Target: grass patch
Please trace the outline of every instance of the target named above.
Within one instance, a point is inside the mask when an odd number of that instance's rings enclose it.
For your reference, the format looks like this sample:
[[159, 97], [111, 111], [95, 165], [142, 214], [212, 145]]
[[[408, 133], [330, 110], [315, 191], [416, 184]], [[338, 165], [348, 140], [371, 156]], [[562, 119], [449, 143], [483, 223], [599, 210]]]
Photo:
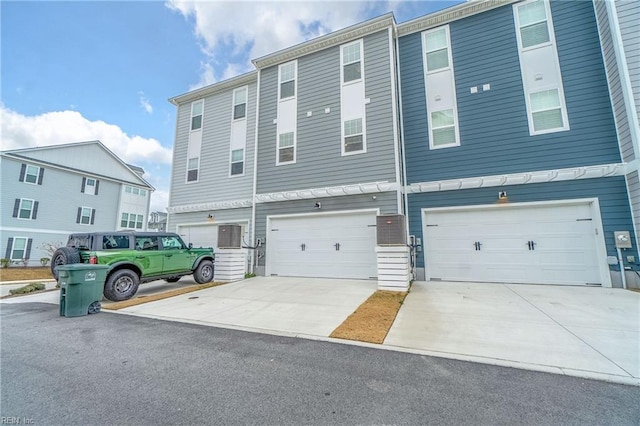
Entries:
[[398, 312], [408, 292], [401, 292], [378, 290], [373, 294], [362, 304], [339, 326], [333, 331], [329, 337], [373, 343], [382, 344], [395, 319]]
[[51, 272], [49, 267], [9, 267], [7, 268], [0, 268], [0, 281], [19, 281], [53, 279]]
[[198, 285], [190, 286], [174, 290], [145, 296], [140, 296], [127, 300], [119, 302], [109, 302], [103, 303], [102, 309], [107, 310], [118, 310], [146, 303], [160, 300], [188, 293], [225, 284], [220, 282], [212, 282]]
[[16, 289], [10, 289], [8, 294], [13, 295], [26, 294], [38, 291], [41, 291], [45, 289], [45, 284], [43, 283], [32, 283]]

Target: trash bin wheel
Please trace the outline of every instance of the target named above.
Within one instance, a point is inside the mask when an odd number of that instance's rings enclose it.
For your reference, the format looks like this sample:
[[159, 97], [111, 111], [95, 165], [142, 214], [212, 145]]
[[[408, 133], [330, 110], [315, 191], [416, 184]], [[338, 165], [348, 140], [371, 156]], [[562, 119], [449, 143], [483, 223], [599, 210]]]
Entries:
[[88, 312], [90, 314], [94, 314], [100, 312], [101, 308], [101, 302], [97, 301], [89, 305]]

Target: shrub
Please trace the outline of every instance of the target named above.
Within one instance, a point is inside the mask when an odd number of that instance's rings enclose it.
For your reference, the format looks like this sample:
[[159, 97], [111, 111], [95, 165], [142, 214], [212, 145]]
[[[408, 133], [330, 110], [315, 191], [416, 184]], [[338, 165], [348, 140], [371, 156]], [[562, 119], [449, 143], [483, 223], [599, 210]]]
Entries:
[[244, 278], [246, 279], [251, 278], [256, 276], [256, 274], [254, 273], [247, 273], [249, 272], [245, 273]]
[[46, 257], [44, 257], [40, 259], [40, 262], [43, 267], [47, 265], [50, 260], [50, 258]]
[[11, 263], [11, 260], [6, 258], [1, 258], [0, 260], [0, 264], [2, 268], [8, 268]]
[[25, 294], [30, 293], [36, 291], [44, 290], [45, 288], [45, 284], [41, 283], [32, 283], [16, 289], [12, 289], [8, 292], [12, 295], [21, 294]]

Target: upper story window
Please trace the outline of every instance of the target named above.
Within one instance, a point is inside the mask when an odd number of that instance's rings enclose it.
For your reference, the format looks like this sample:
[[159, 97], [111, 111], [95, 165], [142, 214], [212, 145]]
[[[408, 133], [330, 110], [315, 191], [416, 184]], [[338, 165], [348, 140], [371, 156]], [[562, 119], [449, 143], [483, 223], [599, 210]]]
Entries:
[[231, 168], [230, 172], [231, 176], [242, 175], [244, 172], [244, 149], [236, 149], [231, 151]]
[[133, 195], [137, 195], [145, 197], [147, 193], [148, 192], [144, 189], [138, 188], [137, 187], [125, 186], [125, 193], [131, 194]]
[[199, 157], [194, 157], [196, 158], [192, 158], [188, 159], [187, 170], [187, 182], [193, 182], [198, 180], [199, 162]]
[[362, 60], [361, 62], [362, 55], [362, 39], [353, 43], [341, 47], [342, 72], [343, 78], [343, 83], [362, 79]]
[[15, 199], [13, 213], [12, 217], [21, 219], [34, 220], [37, 218], [38, 207], [39, 203], [36, 201], [29, 199]]
[[93, 225], [95, 218], [95, 209], [88, 207], [78, 207], [77, 214], [76, 223], [88, 225], [89, 224]]
[[517, 10], [519, 30], [523, 49], [549, 42], [550, 38], [545, 7], [543, 0], [536, 0], [536, 1], [518, 6]]
[[449, 68], [449, 59], [448, 38], [447, 29], [444, 27], [433, 31], [425, 33], [424, 39], [426, 59], [426, 68], [427, 72], [431, 72]]
[[81, 192], [84, 193], [92, 195], [98, 195], [99, 185], [99, 180], [92, 178], [83, 177], [81, 189]]
[[121, 227], [123, 228], [138, 229], [142, 229], [143, 225], [143, 215], [138, 215], [131, 213], [122, 213], [121, 222]]
[[344, 122], [344, 140], [343, 153], [349, 153], [360, 152], [364, 150], [364, 135], [363, 131], [362, 118], [350, 120]]
[[278, 152], [277, 163], [278, 165], [282, 164], [295, 163], [295, 136], [294, 132], [287, 132], [279, 135], [278, 142]]
[[22, 164], [19, 179], [20, 182], [26, 182], [26, 183], [42, 185], [44, 170], [44, 168], [32, 165]]
[[297, 66], [297, 62], [293, 61], [279, 66], [279, 99], [289, 98], [295, 96], [296, 70]]
[[203, 109], [203, 105], [204, 101], [200, 100], [192, 103], [191, 106], [191, 129], [192, 131], [196, 130], [201, 129], [202, 125]]
[[246, 116], [247, 98], [247, 87], [242, 87], [244, 88], [235, 89], [233, 93], [233, 101], [234, 105], [233, 110], [233, 119], [235, 120], [247, 117]]

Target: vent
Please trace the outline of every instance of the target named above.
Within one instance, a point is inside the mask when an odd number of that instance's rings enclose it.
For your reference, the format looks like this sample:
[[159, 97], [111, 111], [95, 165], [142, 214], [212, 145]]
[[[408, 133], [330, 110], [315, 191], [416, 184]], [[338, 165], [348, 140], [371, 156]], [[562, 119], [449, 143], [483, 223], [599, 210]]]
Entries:
[[406, 245], [407, 241], [405, 215], [383, 215], [377, 216], [376, 228], [377, 234], [377, 245]]
[[218, 248], [241, 248], [241, 225], [218, 225]]

